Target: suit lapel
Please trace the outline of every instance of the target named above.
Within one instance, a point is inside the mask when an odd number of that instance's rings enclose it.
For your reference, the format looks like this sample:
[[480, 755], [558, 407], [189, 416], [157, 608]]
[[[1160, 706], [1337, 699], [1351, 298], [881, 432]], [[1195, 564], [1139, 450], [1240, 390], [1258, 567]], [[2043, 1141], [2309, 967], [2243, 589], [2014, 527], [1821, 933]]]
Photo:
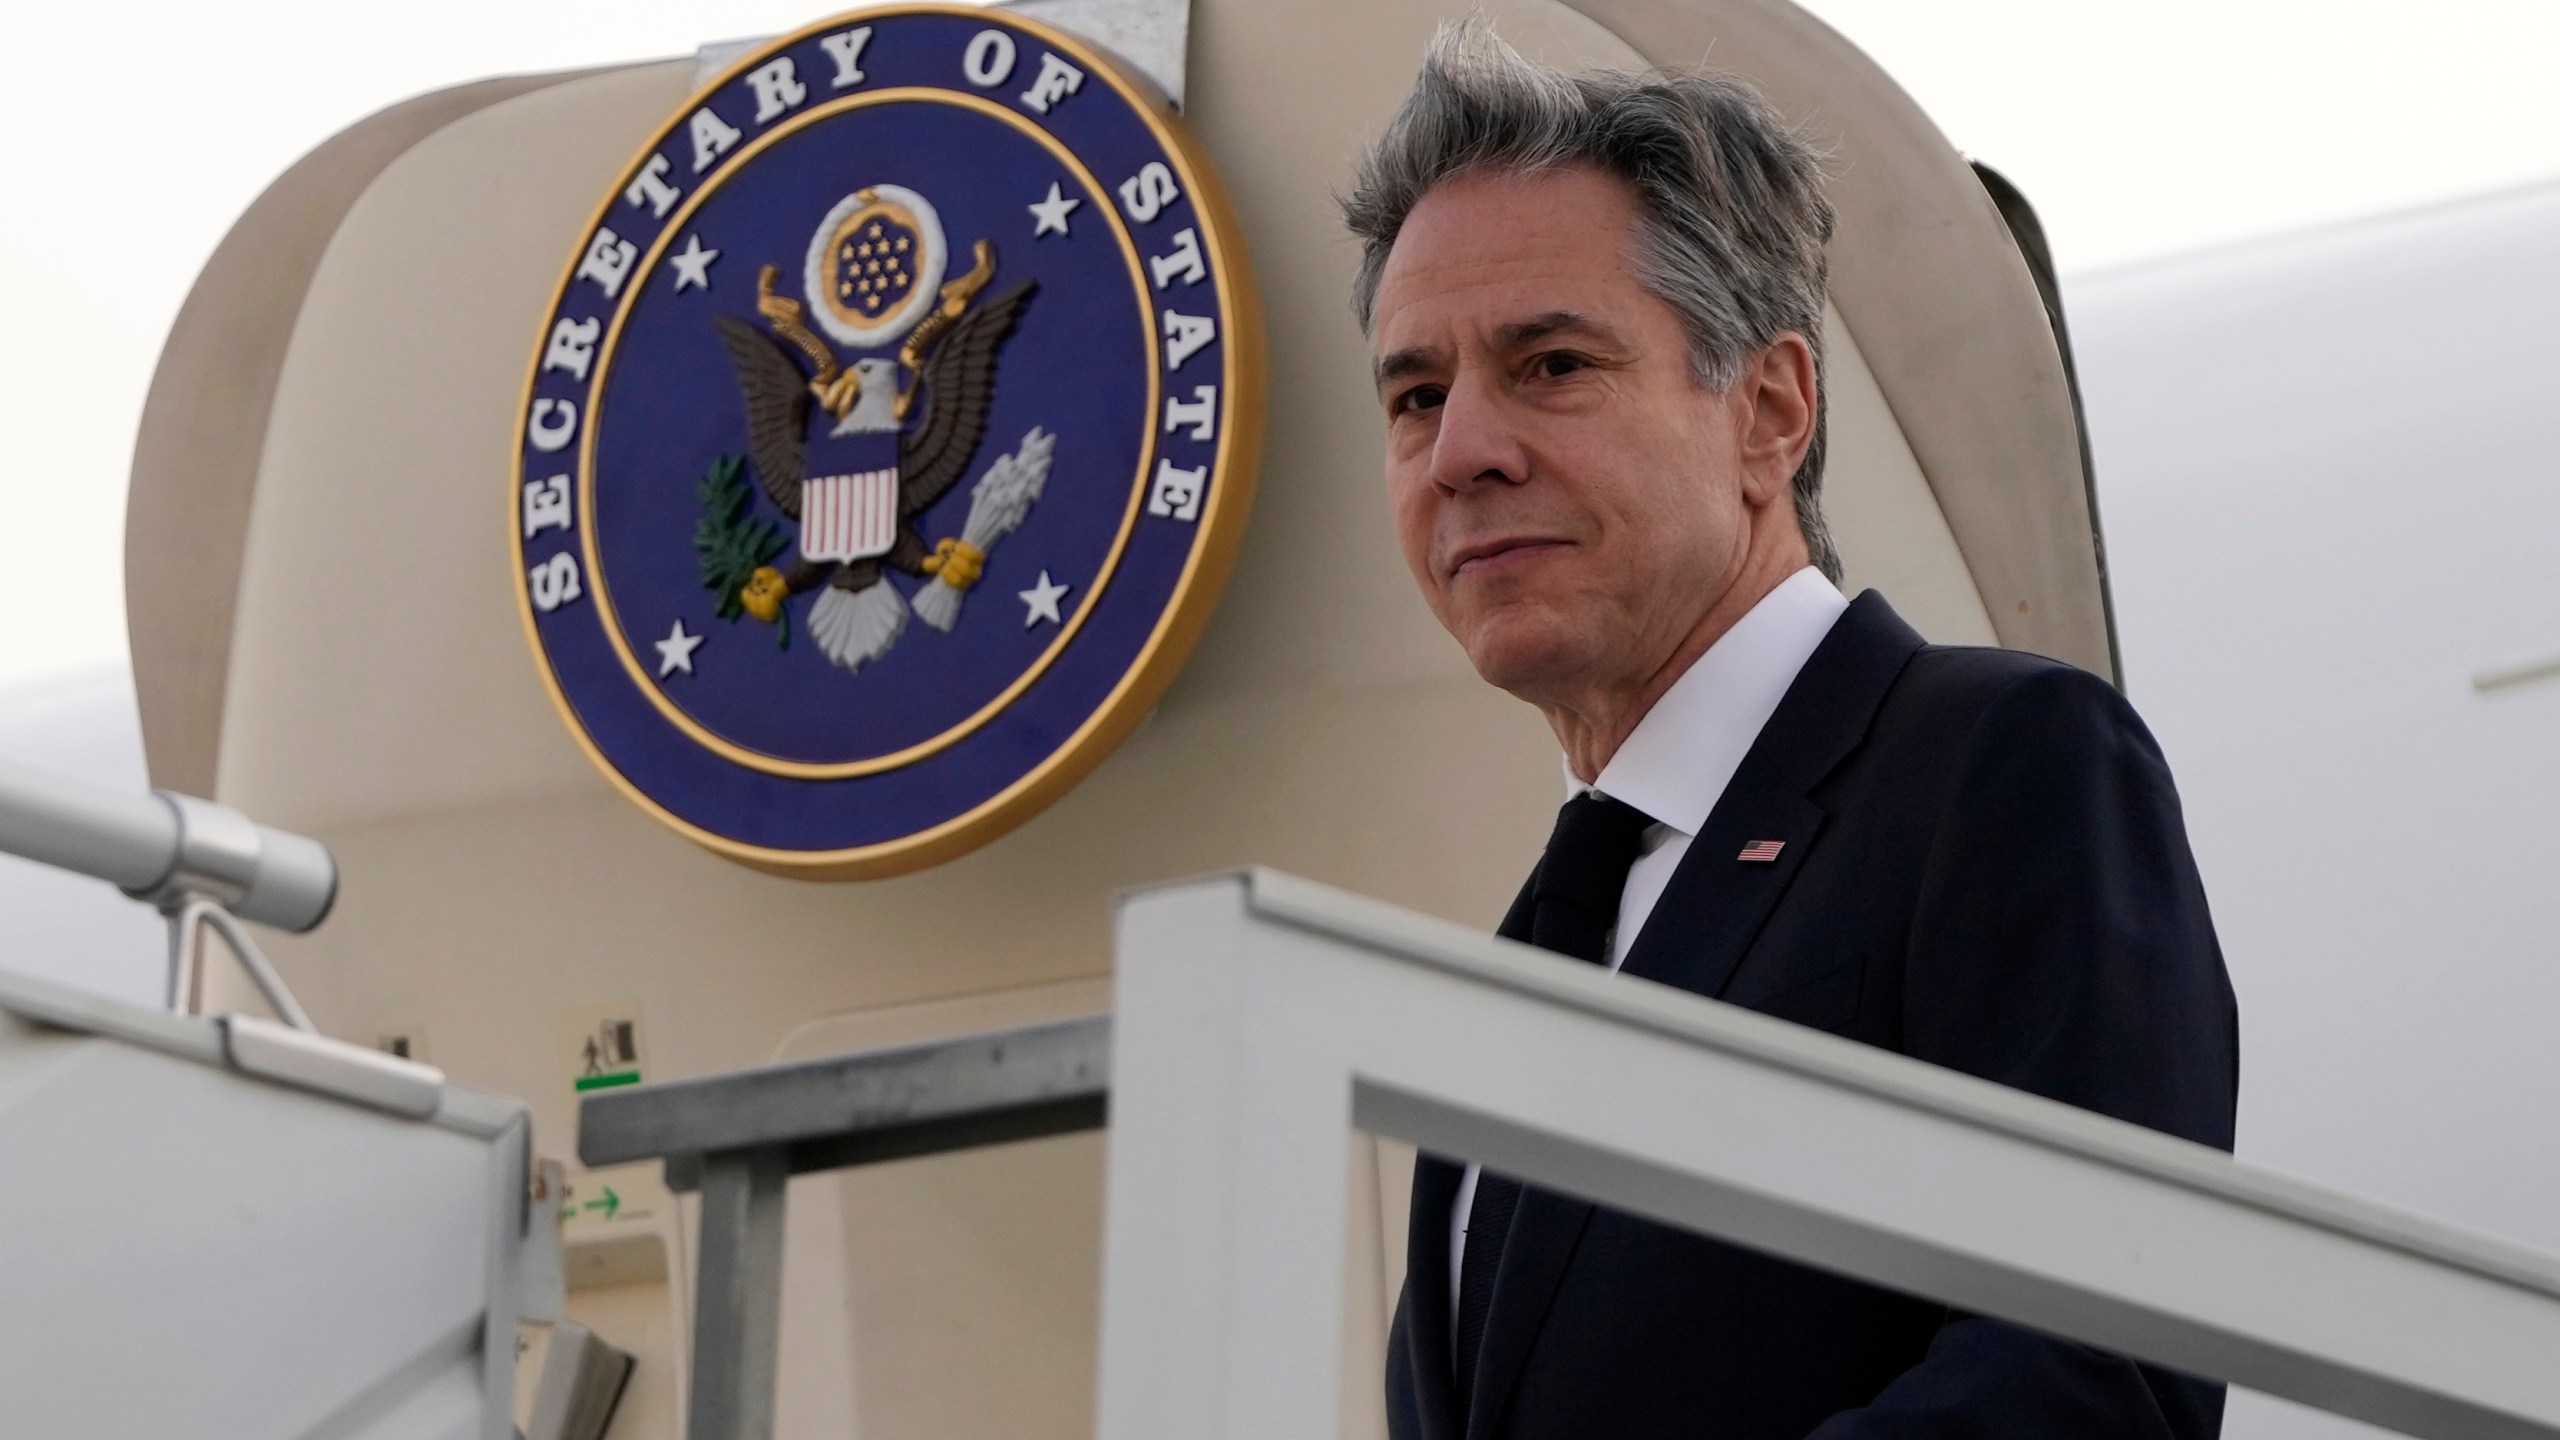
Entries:
[[[1807, 857], [1827, 814], [1809, 795], [1863, 740], [1894, 681], [1924, 642], [1871, 590], [1858, 596], [1807, 661], [1737, 769], [1628, 952], [1623, 972], [1713, 997], [1720, 995]], [[1773, 859], [1742, 861], [1745, 846], [1781, 841]]]
[[[1721, 992], [1803, 863], [1827, 815], [1808, 795], [1862, 740], [1896, 675], [1924, 643], [1872, 590], [1858, 596], [1807, 662], [1739, 767], [1629, 951], [1623, 972], [1712, 996]], [[1595, 1209], [1591, 1202], [1530, 1189], [1523, 1194], [1496, 1277], [1466, 1430], [1468, 1440], [1485, 1440], [1499, 1421]], [[1409, 1275], [1434, 1277], [1431, 1302], [1416, 1301], [1412, 1334], [1441, 1361], [1437, 1376], [1448, 1376], [1447, 1223], [1460, 1168], [1433, 1161], [1447, 1171], [1448, 1194], [1425, 1212], [1420, 1171]], [[1525, 887], [1500, 933], [1525, 937], [1530, 889]], [[1782, 842], [1773, 861], [1740, 861], [1743, 846], [1770, 839]], [[1426, 1212], [1440, 1219], [1435, 1241], [1424, 1233]], [[1424, 1244], [1437, 1244], [1426, 1263]]]
[[1498, 936], [1527, 943], [1532, 931], [1537, 873], [1538, 867], [1533, 865], [1532, 869], [1495, 932]]
[[[1746, 757], [1631, 949], [1622, 971], [1712, 996], [1720, 991], [1797, 871], [1826, 815], [1757, 753]], [[1595, 1208], [1589, 1201], [1530, 1188], [1522, 1196], [1495, 1279], [1475, 1388], [1467, 1409], [1469, 1440], [1485, 1440], [1497, 1426]], [[1774, 839], [1782, 842], [1774, 862], [1756, 863], [1735, 859], [1744, 844]], [[1446, 1288], [1446, 1260], [1438, 1266]]]
[[1406, 1360], [1412, 1373], [1422, 1440], [1458, 1440], [1461, 1432], [1453, 1377], [1449, 1258], [1452, 1209], [1463, 1174], [1462, 1165], [1425, 1153], [1417, 1156], [1409, 1215], [1405, 1304]]
[[1473, 1440], [1490, 1435], [1519, 1380], [1529, 1353], [1595, 1208], [1591, 1202], [1530, 1187], [1523, 1191], [1494, 1282], [1474, 1391], [1468, 1407], [1467, 1436]]
[[[1408, 1358], [1417, 1376], [1424, 1440], [1459, 1440], [1459, 1435], [1478, 1433], [1480, 1426], [1461, 1417], [1454, 1382], [1449, 1245], [1454, 1203], [1464, 1174], [1462, 1165], [1424, 1154], [1417, 1159], [1407, 1254], [1408, 1339], [1414, 1351]], [[1496, 1327], [1502, 1323], [1505, 1287], [1520, 1263], [1515, 1248], [1523, 1226], [1545, 1197], [1531, 1189], [1524, 1193], [1495, 1283], [1495, 1293], [1478, 1373], [1479, 1391], [1495, 1350]], [[1532, 927], [1537, 870], [1534, 866], [1496, 930], [1498, 936], [1527, 943]]]
[[[1743, 761], [1689, 849], [1628, 953], [1622, 972], [1712, 997], [1719, 995], [1799, 869], [1826, 816], [1756, 752]], [[1774, 859], [1760, 863], [1738, 859], [1743, 847], [1773, 840], [1781, 843]]]

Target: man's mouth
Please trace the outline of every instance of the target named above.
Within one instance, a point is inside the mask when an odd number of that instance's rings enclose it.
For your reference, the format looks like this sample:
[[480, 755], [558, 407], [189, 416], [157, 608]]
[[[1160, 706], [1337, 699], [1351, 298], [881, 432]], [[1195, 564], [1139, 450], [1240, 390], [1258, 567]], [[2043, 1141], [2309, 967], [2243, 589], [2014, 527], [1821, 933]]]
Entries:
[[1567, 542], [1543, 536], [1510, 536], [1474, 543], [1456, 552], [1450, 572], [1452, 579], [1472, 576], [1481, 577], [1521, 566], [1569, 548]]

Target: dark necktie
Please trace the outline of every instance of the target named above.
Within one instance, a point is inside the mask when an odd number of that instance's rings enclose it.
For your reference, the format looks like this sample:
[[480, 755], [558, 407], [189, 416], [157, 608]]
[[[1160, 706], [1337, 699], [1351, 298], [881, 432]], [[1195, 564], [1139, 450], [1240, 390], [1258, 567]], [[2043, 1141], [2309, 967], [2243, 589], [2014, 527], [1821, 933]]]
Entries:
[[[1533, 878], [1527, 934], [1513, 924], [1502, 929], [1503, 936], [1596, 964], [1604, 963], [1628, 873], [1640, 850], [1642, 833], [1654, 820], [1625, 802], [1586, 791], [1565, 804]], [[1471, 1207], [1461, 1266], [1454, 1349], [1458, 1404], [1463, 1412], [1472, 1395], [1494, 1280], [1523, 1188], [1518, 1181], [1481, 1171]]]

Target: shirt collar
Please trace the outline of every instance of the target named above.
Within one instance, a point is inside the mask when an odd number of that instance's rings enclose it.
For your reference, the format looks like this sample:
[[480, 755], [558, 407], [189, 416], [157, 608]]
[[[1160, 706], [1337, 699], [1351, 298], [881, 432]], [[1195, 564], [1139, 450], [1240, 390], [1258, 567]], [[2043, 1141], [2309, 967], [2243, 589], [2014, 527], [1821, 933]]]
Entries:
[[1652, 706], [1605, 766], [1595, 785], [1585, 786], [1565, 767], [1567, 797], [1592, 788], [1644, 811], [1659, 823], [1694, 838], [1799, 671], [1847, 607], [1846, 597], [1818, 570], [1806, 566], [1773, 589], [1693, 663]]

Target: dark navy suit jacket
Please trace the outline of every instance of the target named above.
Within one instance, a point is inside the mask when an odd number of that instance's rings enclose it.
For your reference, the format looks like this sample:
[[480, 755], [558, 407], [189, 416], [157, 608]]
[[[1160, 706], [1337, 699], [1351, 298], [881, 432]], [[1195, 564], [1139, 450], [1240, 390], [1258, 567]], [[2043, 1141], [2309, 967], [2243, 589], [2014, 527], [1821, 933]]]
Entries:
[[[2144, 725], [2110, 684], [2067, 665], [2011, 651], [1926, 646], [1872, 590], [1855, 600], [1812, 656], [1733, 777], [1626, 956], [1624, 971], [2228, 1150], [2237, 1089], [2237, 1015], [2168, 769]], [[2193, 1440], [2218, 1434], [2223, 1387], [1533, 1188], [1519, 1204], [1496, 1281], [1471, 1409], [1458, 1405], [1450, 1363], [1448, 1224], [1461, 1168], [1425, 1155], [1415, 1175], [1407, 1280], [1390, 1339], [1387, 1411], [1395, 1440], [1645, 1440], [1645, 1436], [1751, 1440], [2015, 1437], [2019, 1440]], [[1743, 844], [1784, 840], [1775, 864], [1737, 863]]]

